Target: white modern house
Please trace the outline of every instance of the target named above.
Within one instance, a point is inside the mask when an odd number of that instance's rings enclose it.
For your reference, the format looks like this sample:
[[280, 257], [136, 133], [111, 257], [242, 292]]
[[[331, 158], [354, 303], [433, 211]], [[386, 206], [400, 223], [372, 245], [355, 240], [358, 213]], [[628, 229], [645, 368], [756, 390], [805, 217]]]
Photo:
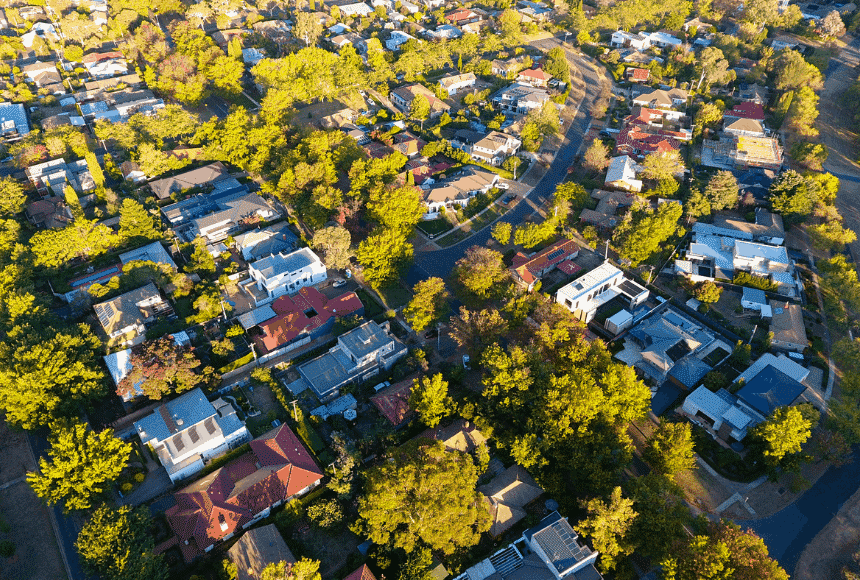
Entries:
[[625, 277], [622, 271], [608, 262], [604, 263], [558, 290], [556, 297], [556, 301], [572, 312], [579, 319], [587, 323], [593, 319], [598, 308], [617, 296], [622, 295], [629, 299], [629, 309], [633, 310], [647, 299], [649, 295], [649, 291], [637, 283]]
[[401, 31], [396, 30], [391, 32], [390, 38], [385, 41], [386, 48], [391, 51], [397, 51], [402, 45], [411, 40], [417, 40], [413, 36]]
[[640, 168], [630, 156], [622, 155], [612, 159], [609, 166], [605, 180], [606, 187], [627, 191], [640, 192], [643, 186], [643, 182], [637, 179], [637, 172]]
[[465, 207], [472, 198], [480, 193], [485, 193], [497, 185], [499, 181], [499, 175], [479, 168], [475, 166], [468, 166], [454, 176], [436, 183], [431, 184], [426, 181], [422, 186], [423, 201], [427, 207], [427, 212], [424, 219], [431, 219], [435, 214], [455, 205]]
[[189, 477], [203, 469], [205, 462], [253, 439], [244, 424], [238, 417], [231, 403], [219, 398], [210, 403], [200, 388], [196, 388], [160, 406], [150, 415], [133, 424], [143, 444], [151, 447], [168, 473], [173, 483]]
[[317, 255], [308, 248], [302, 248], [288, 254], [278, 253], [256, 261], [249, 265], [250, 279], [241, 285], [254, 299], [257, 306], [266, 304], [283, 295], [296, 293], [302, 287], [315, 285], [327, 279], [326, 267]]
[[510, 135], [496, 131], [492, 131], [481, 139], [472, 145], [469, 152], [473, 159], [488, 163], [494, 166], [500, 166], [506, 158], [517, 153], [522, 143], [520, 140]]
[[455, 95], [463, 90], [475, 86], [476, 82], [476, 77], [474, 73], [470, 72], [468, 73], [453, 75], [448, 75], [440, 79], [439, 83], [441, 88], [445, 90], [450, 95]]

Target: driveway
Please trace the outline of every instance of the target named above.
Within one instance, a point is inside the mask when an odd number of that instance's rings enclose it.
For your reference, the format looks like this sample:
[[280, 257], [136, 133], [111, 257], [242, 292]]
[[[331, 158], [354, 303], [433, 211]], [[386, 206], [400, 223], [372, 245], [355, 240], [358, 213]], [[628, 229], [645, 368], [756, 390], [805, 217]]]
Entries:
[[134, 507], [138, 506], [164, 494], [173, 489], [173, 484], [166, 470], [163, 466], [159, 465], [155, 468], [150, 470], [147, 474], [146, 478], [139, 487], [135, 489], [129, 494], [121, 499], [122, 505], [126, 505]]
[[[568, 59], [577, 65], [584, 81], [586, 93], [574, 121], [570, 123], [562, 145], [548, 170], [541, 180], [524, 199], [527, 203], [520, 202], [515, 208], [498, 219], [516, 225], [530, 215], [548, 199], [565, 177], [567, 172], [581, 146], [591, 120], [588, 110], [589, 106], [600, 94], [599, 74], [586, 59], [568, 51]], [[485, 228], [459, 243], [447, 248], [433, 251], [417, 252], [414, 263], [406, 277], [407, 282], [411, 286], [421, 280], [431, 277], [447, 278], [457, 260], [463, 256], [467, 248], [476, 245], [485, 245], [490, 238], [492, 224], [488, 224]], [[561, 45], [557, 38], [538, 41], [542, 48]]]

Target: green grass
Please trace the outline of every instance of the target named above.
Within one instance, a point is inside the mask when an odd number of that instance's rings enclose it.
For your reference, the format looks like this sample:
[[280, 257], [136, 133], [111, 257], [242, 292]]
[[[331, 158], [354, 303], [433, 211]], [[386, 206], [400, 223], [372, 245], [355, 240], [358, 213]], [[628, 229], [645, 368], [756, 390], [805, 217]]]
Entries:
[[418, 222], [417, 228], [429, 236], [430, 235], [437, 235], [449, 231], [453, 227], [446, 217], [442, 217], [432, 220]]
[[325, 444], [306, 418], [303, 413], [299, 417], [299, 421], [296, 422], [296, 432], [302, 439], [307, 446], [317, 455], [325, 449]]
[[838, 50], [826, 47], [817, 47], [814, 51], [806, 60], [817, 68], [823, 73], [828, 67], [830, 59], [837, 54]]
[[409, 302], [413, 295], [406, 289], [398, 285], [398, 286], [385, 287], [378, 291], [389, 309], [395, 309], [401, 306], [405, 306]]
[[442, 247], [448, 247], [457, 243], [469, 237], [482, 229], [502, 215], [503, 211], [499, 209], [497, 205], [491, 204], [485, 212], [468, 223], [469, 230], [465, 231], [461, 229], [444, 237], [437, 241], [437, 244]]
[[219, 373], [224, 374], [232, 371], [246, 364], [248, 364], [254, 360], [253, 351], [244, 356], [235, 360], [230, 363], [219, 369]]
[[375, 298], [362, 288], [360, 288], [354, 291], [358, 296], [364, 306], [366, 318], [371, 319], [378, 315], [383, 313], [383, 308]]
[[708, 356], [703, 359], [703, 361], [710, 366], [713, 367], [730, 353], [724, 349], [720, 347], [712, 351]]

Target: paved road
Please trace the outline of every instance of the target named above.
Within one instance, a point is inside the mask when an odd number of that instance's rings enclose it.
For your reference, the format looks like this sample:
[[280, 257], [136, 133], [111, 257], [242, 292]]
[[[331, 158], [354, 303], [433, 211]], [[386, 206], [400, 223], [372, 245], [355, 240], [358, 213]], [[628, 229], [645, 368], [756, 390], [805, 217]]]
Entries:
[[[550, 197], [559, 183], [563, 180], [581, 145], [583, 137], [591, 120], [588, 110], [590, 104], [598, 97], [600, 89], [598, 73], [592, 68], [589, 62], [568, 50], [568, 59], [577, 65], [585, 84], [586, 94], [576, 118], [570, 123], [562, 146], [546, 174], [528, 196], [511, 211], [499, 219], [515, 225], [522, 221]], [[459, 243], [448, 248], [432, 251], [422, 251], [416, 252], [415, 262], [406, 277], [408, 284], [413, 285], [419, 281], [431, 277], [447, 278], [456, 261], [464, 255], [466, 249], [474, 245], [485, 245], [491, 235], [491, 226], [487, 227]], [[548, 49], [561, 44], [556, 38], [539, 41], [542, 48]]]
[[739, 522], [744, 526], [753, 530], [763, 538], [769, 549], [771, 556], [778, 560], [785, 570], [792, 574], [806, 545], [827, 525], [841, 507], [857, 489], [860, 478], [860, 454], [855, 448], [854, 460], [847, 465], [837, 468], [832, 467], [796, 502], [771, 517], [749, 522]]

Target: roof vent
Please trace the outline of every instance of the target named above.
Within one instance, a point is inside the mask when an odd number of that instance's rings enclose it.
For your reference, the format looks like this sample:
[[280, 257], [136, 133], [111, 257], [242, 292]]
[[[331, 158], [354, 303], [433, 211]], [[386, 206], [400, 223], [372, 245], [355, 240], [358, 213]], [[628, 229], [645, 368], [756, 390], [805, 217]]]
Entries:
[[184, 423], [183, 419], [179, 418], [177, 418], [176, 421], [175, 421], [178, 426], [182, 426]]

